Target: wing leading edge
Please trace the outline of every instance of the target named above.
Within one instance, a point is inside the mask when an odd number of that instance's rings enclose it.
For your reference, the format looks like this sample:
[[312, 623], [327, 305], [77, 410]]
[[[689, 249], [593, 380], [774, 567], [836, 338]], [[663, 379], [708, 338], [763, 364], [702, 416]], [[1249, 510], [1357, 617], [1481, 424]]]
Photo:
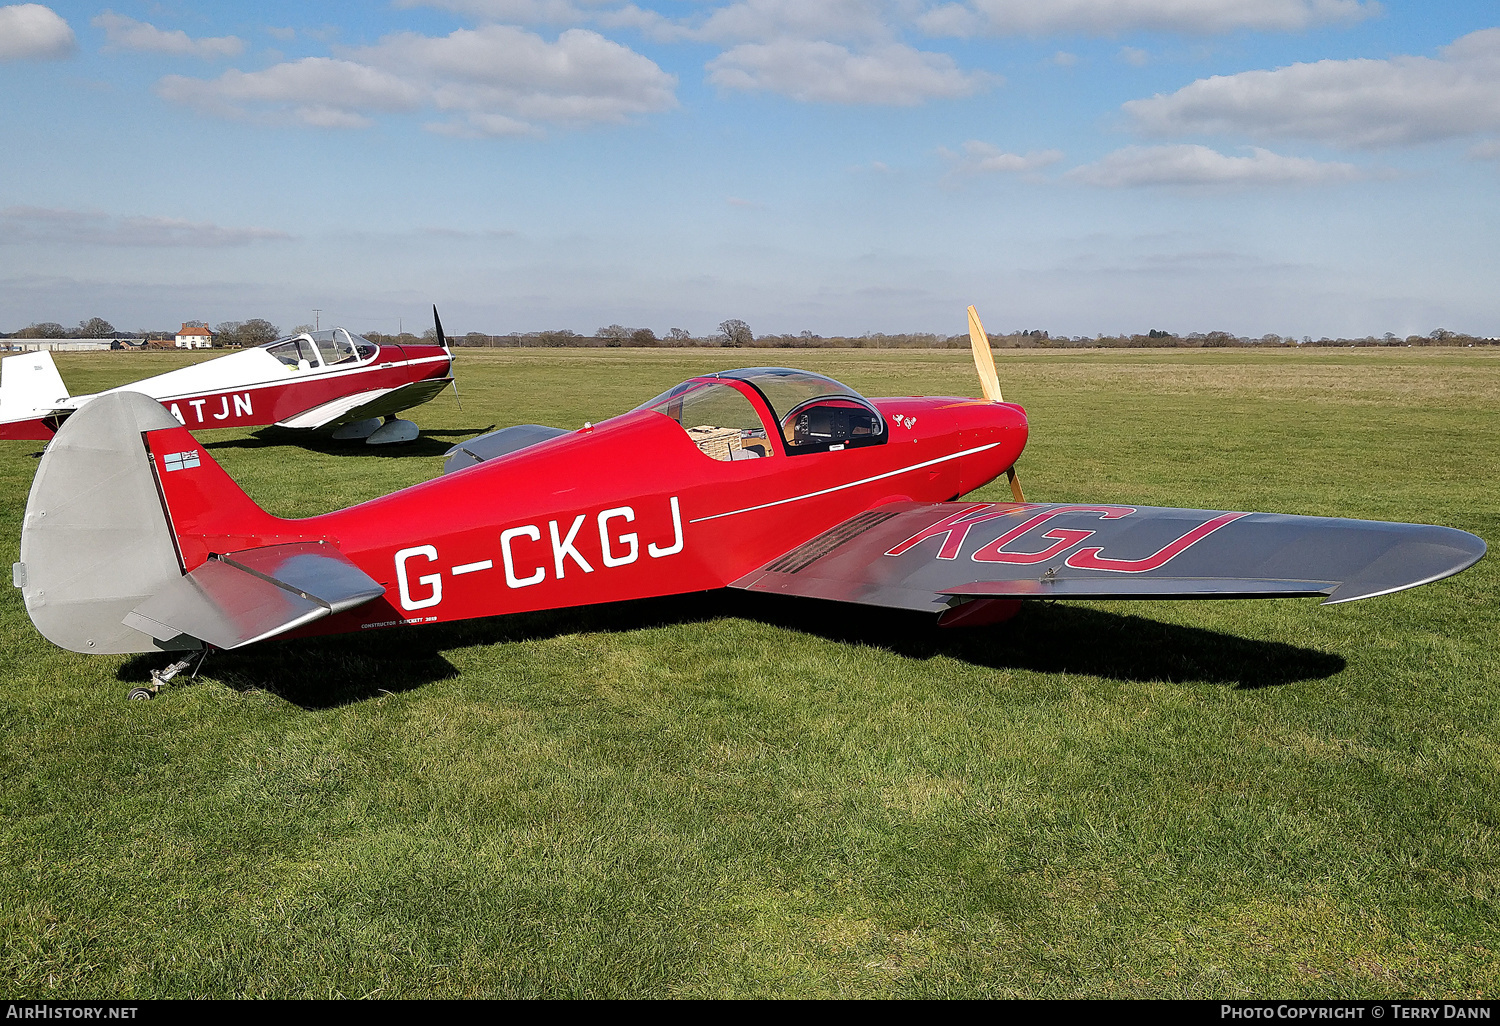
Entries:
[[1468, 532], [1437, 526], [1303, 516], [1093, 504], [955, 503], [894, 503], [856, 516], [732, 583], [742, 589], [937, 612], [972, 598], [1248, 598], [1325, 596], [1325, 603], [1346, 602], [1410, 588], [1456, 574], [1484, 556], [1485, 542]]

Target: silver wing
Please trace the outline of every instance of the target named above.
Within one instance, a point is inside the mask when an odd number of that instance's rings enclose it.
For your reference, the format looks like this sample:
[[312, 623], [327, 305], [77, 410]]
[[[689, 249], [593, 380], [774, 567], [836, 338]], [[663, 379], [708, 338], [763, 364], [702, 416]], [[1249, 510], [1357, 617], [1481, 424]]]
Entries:
[[732, 583], [741, 589], [939, 612], [973, 598], [1259, 598], [1322, 595], [1328, 603], [1346, 602], [1410, 588], [1456, 574], [1482, 558], [1486, 543], [1468, 532], [1438, 526], [1315, 517], [1099, 504], [895, 503], [856, 516]]

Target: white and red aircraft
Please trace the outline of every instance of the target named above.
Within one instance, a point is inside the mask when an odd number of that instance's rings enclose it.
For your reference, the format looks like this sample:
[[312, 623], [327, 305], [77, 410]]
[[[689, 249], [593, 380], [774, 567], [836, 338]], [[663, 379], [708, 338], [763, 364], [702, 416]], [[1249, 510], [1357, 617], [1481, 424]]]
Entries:
[[0, 439], [51, 439], [63, 421], [102, 396], [128, 392], [144, 394], [161, 403], [179, 423], [191, 430], [269, 425], [306, 429], [335, 426], [334, 437], [378, 444], [411, 441], [417, 437], [417, 426], [394, 415], [431, 400], [451, 382], [452, 356], [437, 324], [438, 344], [377, 344], [342, 328], [305, 332], [91, 395], [70, 396], [48, 351], [29, 353], [0, 359]]
[[[784, 368], [749, 368], [692, 378], [624, 415], [575, 431], [527, 425], [503, 429], [456, 446], [441, 477], [347, 509], [296, 521], [273, 516], [256, 505], [161, 404], [126, 390], [96, 399], [64, 424], [42, 458], [28, 499], [14, 579], [37, 630], [58, 646], [84, 653], [229, 650], [280, 636], [362, 631], [728, 587], [933, 612], [945, 626], [989, 624], [1012, 616], [1021, 600], [1043, 598], [1245, 598], [1315, 596], [1341, 603], [1425, 584], [1461, 571], [1484, 555], [1483, 540], [1446, 527], [1286, 515], [1097, 504], [1026, 503], [1013, 471], [1029, 435], [1023, 408], [1002, 401], [986, 336], [970, 308], [971, 337], [986, 399], [907, 397], [868, 399], [831, 378]], [[1010, 474], [1014, 502], [954, 502], [1002, 474]], [[183, 658], [130, 696], [144, 699], [190, 662]]]

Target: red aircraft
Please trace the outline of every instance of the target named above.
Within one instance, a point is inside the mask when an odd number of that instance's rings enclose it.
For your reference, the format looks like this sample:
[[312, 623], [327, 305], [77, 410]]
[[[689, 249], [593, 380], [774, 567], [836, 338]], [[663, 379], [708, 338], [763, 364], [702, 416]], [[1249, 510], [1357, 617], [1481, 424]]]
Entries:
[[123, 391], [142, 393], [160, 402], [179, 423], [192, 430], [269, 425], [305, 429], [335, 426], [336, 439], [363, 439], [371, 445], [415, 440], [417, 426], [393, 415], [435, 398], [451, 381], [452, 358], [437, 322], [438, 344], [377, 344], [341, 328], [304, 332], [92, 395], [70, 396], [48, 351], [29, 353], [0, 359], [0, 439], [51, 439], [62, 422], [86, 404]]
[[[294, 521], [261, 510], [160, 404], [128, 391], [101, 397], [65, 423], [43, 457], [28, 500], [15, 579], [34, 624], [50, 641], [73, 651], [92, 653], [233, 649], [278, 636], [360, 631], [729, 587], [929, 611], [949, 625], [996, 623], [1031, 598], [1175, 598], [1321, 596], [1334, 603], [1383, 594], [1447, 577], [1478, 561], [1486, 546], [1472, 534], [1443, 527], [1266, 514], [1024, 501], [1013, 469], [1029, 435], [1024, 410], [1001, 399], [987, 340], [971, 307], [971, 336], [986, 398], [918, 397], [868, 399], [828, 377], [782, 368], [749, 368], [693, 378], [621, 416], [574, 431], [528, 425], [503, 429], [454, 447], [441, 477], [341, 511]], [[953, 502], [1004, 473], [1011, 475], [1013, 502]], [[184, 657], [130, 697], [146, 698], [191, 661]]]

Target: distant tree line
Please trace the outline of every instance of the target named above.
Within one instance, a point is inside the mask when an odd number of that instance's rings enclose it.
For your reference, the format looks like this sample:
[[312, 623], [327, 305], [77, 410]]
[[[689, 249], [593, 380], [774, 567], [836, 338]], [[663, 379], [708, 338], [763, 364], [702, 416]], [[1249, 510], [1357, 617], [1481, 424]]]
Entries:
[[[680, 328], [672, 328], [666, 337], [659, 337], [649, 328], [632, 329], [616, 324], [603, 327], [590, 337], [567, 329], [496, 335], [472, 331], [460, 337], [448, 336], [448, 343], [455, 347], [523, 348], [577, 347], [582, 348], [632, 347], [832, 349], [968, 349], [970, 344], [968, 334], [907, 333], [903, 334], [868, 333], [857, 336], [822, 336], [806, 330], [796, 334], [754, 334], [743, 320], [727, 320], [713, 336], [694, 336]], [[1500, 339], [1479, 337], [1438, 328], [1426, 335], [1398, 336], [1392, 333], [1349, 339], [1314, 338], [1269, 334], [1258, 337], [1238, 336], [1222, 331], [1181, 335], [1158, 329], [1132, 334], [1054, 337], [1044, 329], [1021, 329], [1005, 334], [988, 335], [992, 348], [1045, 349], [1103, 348], [1179, 348], [1339, 346], [1346, 347], [1387, 346], [1451, 346], [1500, 344]], [[373, 341], [399, 342], [403, 337], [416, 342], [415, 336], [388, 336], [373, 332], [365, 334]], [[423, 335], [429, 341], [436, 337], [431, 329]]]
[[[446, 339], [453, 347], [518, 348], [600, 348], [619, 347], [831, 349], [968, 349], [969, 335], [867, 333], [857, 336], [821, 336], [805, 330], [796, 334], [754, 334], [749, 325], [741, 319], [726, 319], [713, 335], [697, 336], [676, 326], [660, 337], [651, 329], [610, 324], [587, 336], [567, 329], [493, 335], [475, 331]], [[1255, 338], [1218, 331], [1180, 335], [1159, 328], [1133, 334], [1054, 337], [1044, 329], [1024, 329], [988, 336], [993, 348], [1178, 348], [1338, 346], [1343, 347], [1496, 345], [1500, 340], [1437, 328], [1425, 335], [1398, 336], [1393, 333], [1352, 339], [1268, 334]], [[119, 331], [101, 317], [92, 317], [70, 330], [55, 322], [37, 322], [1, 338], [32, 339], [107, 338], [164, 341], [175, 339], [176, 331]], [[265, 319], [256, 319], [220, 322], [212, 331], [215, 348], [239, 348], [264, 344], [280, 336], [281, 328]], [[376, 331], [362, 332], [367, 339], [384, 344], [435, 342], [436, 330], [428, 329], [420, 336], [405, 331], [397, 336]], [[292, 333], [314, 330], [312, 325], [297, 325]], [[185, 321], [185, 325], [209, 326], [203, 321]]]
[[[56, 322], [35, 322], [8, 335], [0, 334], [0, 338], [27, 339], [110, 339], [156, 341], [175, 340], [177, 331], [141, 329], [135, 332], [118, 330], [108, 321], [100, 317], [93, 317], [80, 322], [76, 328], [68, 329]], [[213, 343], [215, 347], [241, 347], [258, 345], [276, 339], [280, 333], [280, 328], [264, 319], [255, 318], [245, 321], [222, 321], [213, 331]], [[198, 320], [185, 320], [183, 326], [209, 327], [206, 322]]]
[[36, 339], [98, 338], [134, 338], [143, 336], [127, 332], [118, 331], [112, 324], [100, 317], [94, 317], [80, 322], [75, 329], [67, 329], [58, 322], [35, 322], [7, 336], [13, 338]]
[[214, 347], [250, 347], [269, 342], [280, 336], [280, 328], [266, 320], [257, 317], [243, 322], [237, 321], [220, 322], [214, 329]]

